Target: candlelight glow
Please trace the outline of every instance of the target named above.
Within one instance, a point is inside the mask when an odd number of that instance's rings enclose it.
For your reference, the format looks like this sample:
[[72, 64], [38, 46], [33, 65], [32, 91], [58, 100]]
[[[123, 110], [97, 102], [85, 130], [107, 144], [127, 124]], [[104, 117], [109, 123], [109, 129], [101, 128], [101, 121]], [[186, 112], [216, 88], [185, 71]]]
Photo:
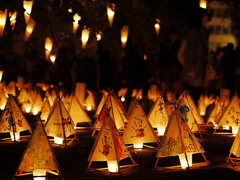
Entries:
[[82, 42], [82, 49], [84, 49], [85, 48], [89, 38], [90, 32], [88, 29], [84, 28], [83, 30], [82, 28], [82, 34], [81, 38]]
[[121, 37], [122, 47], [123, 49], [126, 45], [128, 37], [129, 27], [127, 26], [123, 26], [123, 28], [121, 30]]
[[46, 60], [48, 60], [51, 52], [52, 50], [53, 44], [53, 40], [52, 42], [51, 38], [47, 37], [45, 40], [45, 56]]
[[5, 106], [6, 105], [2, 105], [1, 107], [0, 105], [0, 109], [3, 110], [4, 110]]
[[73, 23], [73, 33], [75, 34], [79, 26], [79, 24], [78, 24], [81, 19], [81, 15], [80, 17], [77, 13], [75, 15], [74, 13], [73, 20], [74, 20]]
[[223, 125], [223, 129], [225, 130], [229, 130], [230, 127], [227, 125]]
[[10, 19], [10, 24], [12, 28], [12, 30], [14, 30], [16, 21], [17, 13], [17, 11], [12, 12], [14, 13], [9, 14], [10, 18], [9, 21]]
[[108, 171], [111, 172], [118, 172], [119, 170], [118, 164], [117, 160], [113, 160], [111, 161], [107, 161], [108, 167]]
[[34, 29], [36, 23], [35, 22], [32, 18], [30, 18], [28, 23], [26, 27], [25, 38], [24, 37], [25, 42], [28, 40]]
[[92, 109], [92, 108], [89, 104], [86, 108], [87, 111], [91, 111]]
[[155, 23], [154, 28], [155, 26], [155, 30], [157, 36], [158, 35], [160, 31], [160, 27], [159, 23]]
[[[34, 178], [32, 179], [37, 180], [46, 180], [46, 178], [45, 177], [41, 177], [42, 176], [46, 176], [46, 170], [42, 169], [35, 169], [33, 172], [33, 176]], [[40, 176], [40, 177], [36, 177], [39, 176]]]
[[108, 6], [107, 9], [107, 14], [110, 28], [111, 26], [112, 28], [113, 18], [114, 20], [115, 11], [113, 10]]
[[199, 2], [199, 6], [202, 8], [206, 9], [207, 7], [207, 1], [205, 0], [200, 0]]
[[55, 137], [54, 138], [54, 143], [62, 145], [60, 144], [63, 144], [63, 138]]
[[200, 115], [203, 116], [205, 115], [205, 112], [200, 112]]
[[100, 41], [102, 37], [102, 32], [100, 31], [96, 33], [97, 42], [98, 41]]
[[0, 71], [0, 82], [1, 82], [3, 74], [3, 71]]
[[190, 153], [186, 153], [186, 156], [183, 152], [183, 154], [178, 155], [180, 160], [180, 162], [182, 169], [185, 169], [192, 166], [192, 154]]
[[54, 64], [56, 59], [56, 55], [55, 54], [51, 54], [50, 57], [51, 62]]
[[37, 115], [38, 114], [38, 110], [32, 110], [33, 115]]
[[124, 102], [125, 101], [125, 97], [121, 97], [121, 101]]
[[10, 131], [11, 140], [14, 141], [14, 133], [15, 135], [15, 140], [19, 140], [20, 138], [20, 132], [13, 132], [15, 133], [11, 132]]
[[134, 149], [137, 150], [142, 150], [143, 146], [143, 143], [137, 143], [139, 144], [134, 144]]
[[164, 135], [165, 131], [165, 129], [161, 128], [157, 128], [158, 134], [160, 136]]
[[0, 38], [3, 34], [6, 22], [7, 16], [7, 9], [3, 10], [5, 11], [0, 11]]
[[71, 6], [68, 10], [69, 13], [72, 13], [72, 9]]
[[239, 126], [232, 126], [232, 132], [233, 136], [236, 136], [238, 132], [239, 128]]

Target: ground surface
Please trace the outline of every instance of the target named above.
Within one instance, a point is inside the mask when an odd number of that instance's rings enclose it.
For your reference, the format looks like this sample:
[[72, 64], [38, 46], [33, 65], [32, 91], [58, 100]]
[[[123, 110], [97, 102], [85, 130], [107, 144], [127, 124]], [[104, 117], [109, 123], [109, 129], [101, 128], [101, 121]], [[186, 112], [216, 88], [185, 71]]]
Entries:
[[[212, 135], [213, 130], [208, 128], [206, 132], [202, 133], [203, 138], [200, 142], [206, 152], [204, 154], [210, 163], [209, 166], [190, 170], [162, 170], [152, 171], [156, 160], [155, 156], [157, 152], [157, 148], [150, 148], [146, 147], [141, 151], [136, 152], [133, 148], [128, 148], [138, 166], [124, 169], [118, 174], [102, 173], [93, 171], [87, 172], [86, 171], [88, 164], [87, 159], [91, 150], [96, 137], [91, 136], [92, 130], [78, 130], [77, 134], [79, 141], [72, 142], [67, 150], [62, 146], [53, 145], [53, 149], [59, 164], [64, 180], [93, 179], [133, 179], [131, 180], [140, 179], [144, 180], [149, 179], [177, 180], [181, 179], [202, 180], [231, 180], [240, 179], [240, 174], [238, 171], [240, 166], [233, 166], [233, 164], [226, 162], [226, 157], [228, 157], [230, 149], [234, 140], [234, 137], [230, 135], [220, 135], [218, 134]], [[12, 179], [30, 136], [26, 136], [16, 143], [12, 143], [11, 141], [0, 141], [0, 180], [8, 180]], [[164, 166], [179, 165], [179, 161], [178, 157], [166, 157], [159, 160], [158, 166]], [[193, 163], [198, 162], [205, 162], [201, 154], [197, 154], [193, 156]], [[31, 115], [25, 115], [32, 127], [34, 124], [35, 116]], [[90, 167], [105, 167], [107, 166], [106, 162], [102, 163], [93, 163]], [[131, 163], [130, 159], [125, 159], [120, 161], [120, 165], [130, 164]], [[15, 179], [23, 179], [27, 180], [33, 178], [30, 176], [24, 176]], [[61, 178], [51, 177], [49, 179], [59, 179]], [[158, 146], [153, 143], [154, 144], [147, 144], [156, 147]], [[27, 132], [22, 135], [29, 135]], [[94, 113], [90, 114], [92, 118]], [[0, 136], [6, 136], [6, 134]]]

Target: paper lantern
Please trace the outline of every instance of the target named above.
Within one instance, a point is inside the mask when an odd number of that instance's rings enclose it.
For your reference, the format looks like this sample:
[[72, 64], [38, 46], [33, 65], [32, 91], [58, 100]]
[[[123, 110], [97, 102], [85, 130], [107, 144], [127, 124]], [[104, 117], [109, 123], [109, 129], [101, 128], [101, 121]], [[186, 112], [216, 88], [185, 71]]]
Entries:
[[20, 138], [20, 132], [13, 132], [15, 133], [11, 132], [10, 131], [11, 140], [13, 141], [21, 139]]
[[46, 176], [46, 170], [44, 169], [35, 169], [33, 172], [33, 176], [34, 178], [32, 179], [37, 180], [46, 180], [46, 178], [42, 176]]
[[232, 126], [232, 132], [233, 136], [236, 136], [238, 132], [239, 128], [239, 126]]
[[[108, 6], [107, 9], [107, 14], [110, 28], [111, 27], [112, 27], [113, 20], [114, 18], [115, 12], [112, 8]], [[114, 3], [113, 5], [112, 3], [114, 9], [115, 6]]]
[[28, 40], [34, 29], [36, 23], [35, 22], [32, 18], [30, 18], [28, 23], [26, 27], [25, 37], [24, 38], [25, 42]]
[[109, 160], [108, 162], [107, 160], [108, 170], [110, 172], [116, 172], [114, 173], [119, 172], [119, 168], [117, 160]]
[[155, 27], [156, 34], [158, 35], [160, 31], [160, 24], [159, 23], [155, 23], [154, 27]]
[[54, 143], [62, 145], [63, 143], [63, 138], [55, 137], [54, 138]]
[[5, 11], [0, 11], [0, 38], [3, 34], [6, 22], [7, 14], [7, 9], [3, 10]]
[[205, 0], [200, 0], [199, 2], [199, 6], [202, 8], [206, 9], [207, 7], [207, 1]]
[[143, 146], [143, 143], [135, 143], [134, 145], [134, 149], [137, 150], [142, 150]]
[[90, 32], [87, 28], [83, 28], [85, 29], [82, 29], [82, 34], [81, 38], [82, 42], [82, 49], [84, 49], [85, 48], [89, 38]]
[[97, 41], [100, 41], [102, 38], [102, 33], [103, 32], [99, 31], [96, 33], [96, 37]]
[[30, 17], [30, 16], [32, 9], [32, 7], [33, 1], [28, 1], [24, 0], [23, 3], [23, 8], [25, 9], [24, 16], [26, 25], [29, 21]]
[[75, 34], [79, 26], [78, 22], [81, 20], [81, 16], [80, 16], [76, 13], [75, 15], [74, 13], [73, 20], [74, 20], [73, 23], [73, 33]]
[[17, 13], [17, 11], [16, 11], [10, 14], [10, 25], [12, 26], [12, 30], [14, 30], [16, 21]]
[[190, 153], [185, 153], [178, 155], [180, 160], [180, 162], [182, 169], [186, 169], [187, 168], [192, 167], [192, 154]]
[[127, 26], [123, 26], [123, 28], [121, 30], [121, 37], [122, 47], [123, 49], [126, 45], [128, 37], [129, 27]]
[[45, 56], [46, 60], [48, 60], [50, 56], [51, 51], [53, 46], [53, 40], [52, 42], [51, 38], [47, 37], [45, 40]]
[[50, 57], [50, 61], [51, 59], [52, 64], [55, 64], [56, 56], [55, 54], [51, 54]]

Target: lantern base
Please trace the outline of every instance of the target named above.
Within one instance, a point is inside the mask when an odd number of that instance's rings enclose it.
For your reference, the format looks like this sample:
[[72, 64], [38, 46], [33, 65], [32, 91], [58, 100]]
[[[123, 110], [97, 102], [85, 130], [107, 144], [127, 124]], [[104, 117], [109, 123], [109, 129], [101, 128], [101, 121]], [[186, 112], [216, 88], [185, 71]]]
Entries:
[[[12, 141], [17, 140], [21, 139], [20, 138], [20, 132], [16, 132], [12, 133], [14, 132], [10, 132], [11, 139]], [[15, 133], [15, 137], [14, 136]]]
[[63, 143], [63, 138], [55, 137], [54, 138], [54, 143], [62, 145]]
[[137, 143], [139, 144], [134, 144], [134, 149], [137, 150], [142, 150], [143, 146], [143, 143]]
[[[46, 170], [42, 169], [37, 169], [33, 171], [33, 176], [34, 178], [32, 179], [37, 180], [46, 180], [46, 177], [41, 177], [42, 176], [46, 176]], [[38, 177], [39, 175], [40, 177]]]
[[110, 172], [114, 172], [115, 173], [119, 172], [119, 168], [117, 160], [113, 160], [111, 161], [107, 161], [108, 167], [108, 171]]
[[232, 132], [233, 136], [236, 136], [238, 132], [239, 128], [239, 126], [232, 126], [231, 129], [232, 127]]
[[178, 155], [179, 157], [182, 169], [185, 169], [189, 167], [192, 167], [192, 154], [190, 153], [186, 153], [186, 156], [183, 152], [183, 154]]

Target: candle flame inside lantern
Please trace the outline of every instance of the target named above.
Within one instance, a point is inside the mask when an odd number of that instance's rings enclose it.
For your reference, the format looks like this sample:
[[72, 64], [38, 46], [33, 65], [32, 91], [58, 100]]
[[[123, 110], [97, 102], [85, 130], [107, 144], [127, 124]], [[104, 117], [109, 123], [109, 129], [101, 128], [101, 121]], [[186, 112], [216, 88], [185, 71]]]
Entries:
[[185, 169], [192, 166], [192, 154], [190, 153], [186, 153], [186, 156], [183, 152], [183, 154], [178, 155], [180, 160], [180, 162], [182, 169]]
[[119, 170], [118, 164], [117, 160], [113, 160], [111, 161], [107, 161], [108, 167], [108, 171], [111, 172], [118, 172]]

